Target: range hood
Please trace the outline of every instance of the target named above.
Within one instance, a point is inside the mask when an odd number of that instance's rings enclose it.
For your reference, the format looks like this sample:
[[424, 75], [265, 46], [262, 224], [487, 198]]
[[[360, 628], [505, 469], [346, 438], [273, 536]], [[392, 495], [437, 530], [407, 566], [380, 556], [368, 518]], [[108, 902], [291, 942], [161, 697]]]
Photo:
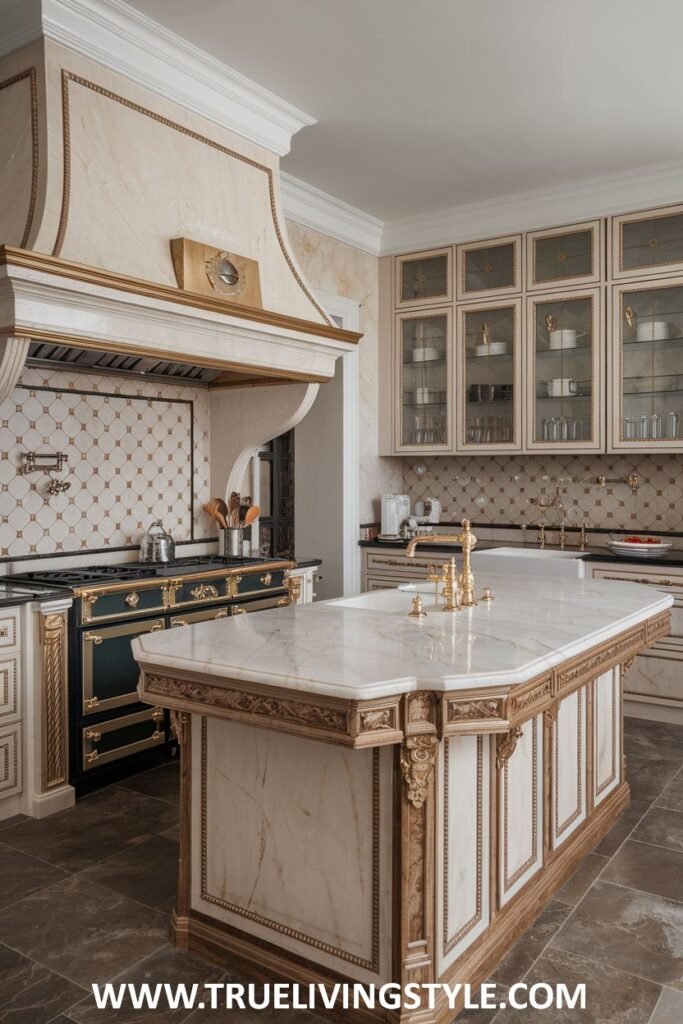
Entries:
[[337, 328], [316, 299], [290, 249], [280, 204], [278, 155], [160, 96], [45, 36], [0, 59], [0, 112], [4, 127], [0, 144], [0, 399], [17, 384], [26, 363], [71, 370], [143, 376], [216, 388], [297, 381], [322, 382], [332, 378], [337, 358], [356, 344], [360, 336]]

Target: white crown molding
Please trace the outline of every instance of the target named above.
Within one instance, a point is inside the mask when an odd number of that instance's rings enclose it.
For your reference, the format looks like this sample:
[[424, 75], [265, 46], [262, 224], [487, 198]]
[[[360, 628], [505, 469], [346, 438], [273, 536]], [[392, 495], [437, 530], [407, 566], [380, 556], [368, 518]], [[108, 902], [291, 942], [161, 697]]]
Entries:
[[380, 255], [383, 225], [382, 221], [282, 171], [280, 177], [280, 188], [283, 209], [286, 217], [315, 230], [374, 255]]
[[314, 119], [119, 0], [13, 0], [0, 0], [0, 18], [10, 26], [0, 45], [0, 57], [43, 34], [47, 37], [123, 75], [142, 86], [281, 156], [289, 152], [292, 136], [302, 128], [316, 123]]
[[381, 256], [430, 248], [455, 242], [463, 242], [517, 232], [537, 229], [679, 202], [683, 199], [683, 163], [669, 162], [638, 171], [585, 180], [574, 186], [560, 185], [525, 193], [505, 196], [488, 201], [460, 205], [426, 214], [385, 222], [382, 233]]

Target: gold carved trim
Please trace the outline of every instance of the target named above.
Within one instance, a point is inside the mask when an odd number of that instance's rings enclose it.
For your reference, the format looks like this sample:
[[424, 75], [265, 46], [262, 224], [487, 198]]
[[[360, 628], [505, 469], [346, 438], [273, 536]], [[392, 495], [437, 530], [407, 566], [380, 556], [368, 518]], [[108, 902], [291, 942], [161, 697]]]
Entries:
[[504, 734], [497, 737], [496, 750], [496, 765], [499, 770], [507, 766], [507, 762], [514, 752], [518, 741], [522, 737], [522, 726], [515, 726]]
[[275, 696], [230, 689], [171, 677], [145, 673], [145, 697], [153, 697], [163, 704], [163, 697], [169, 697], [212, 704], [211, 706], [241, 713], [245, 715], [285, 722], [337, 734], [347, 734], [349, 725], [348, 711], [315, 703], [308, 703]]
[[400, 755], [400, 767], [406, 787], [406, 795], [408, 800], [416, 809], [420, 809], [427, 798], [429, 790], [429, 781], [435, 766], [436, 754], [438, 740], [435, 734], [422, 734], [407, 737], [402, 745]]
[[67, 697], [67, 615], [65, 611], [41, 616], [43, 720], [43, 743], [45, 788], [50, 788], [67, 782], [68, 778]]
[[24, 248], [28, 243], [35, 213], [37, 197], [39, 166], [39, 142], [36, 68], [32, 67], [5, 80], [0, 83], [0, 91], [28, 78], [30, 87], [31, 129], [32, 163], [30, 197], [26, 223], [19, 247]]
[[514, 871], [512, 875], [508, 875], [509, 865], [508, 833], [509, 825], [509, 779], [508, 775], [509, 757], [505, 759], [503, 770], [504, 805], [503, 811], [504, 817], [503, 840], [503, 890], [506, 894], [512, 887], [533, 865], [538, 859], [538, 784], [537, 780], [538, 758], [538, 729], [536, 720], [530, 720], [532, 729], [531, 800], [531, 829], [532, 849], [528, 858]]
[[577, 688], [617, 664], [627, 659], [631, 653], [635, 654], [648, 645], [646, 622], [635, 629], [615, 640], [602, 645], [588, 655], [577, 660], [569, 668], [556, 672], [556, 691], [559, 695]]
[[443, 878], [444, 893], [443, 908], [443, 956], [449, 953], [482, 921], [483, 907], [483, 820], [484, 816], [483, 783], [484, 740], [482, 736], [476, 736], [476, 743], [476, 879], [476, 892], [474, 913], [453, 936], [447, 937], [449, 898], [449, 838], [448, 834], [449, 814], [449, 749], [451, 740], [447, 739], [444, 745], [444, 785], [443, 852], [444, 873]]
[[552, 674], [540, 681], [536, 681], [521, 689], [507, 700], [506, 713], [509, 720], [518, 719], [523, 715], [527, 718], [547, 708], [553, 696], [553, 683]]
[[62, 68], [62, 94], [64, 165], [62, 206], [58, 231], [53, 251], [53, 256], [59, 256], [63, 246], [68, 225], [71, 193], [71, 137], [69, 83], [73, 82], [183, 135], [208, 146], [212, 149], [264, 173], [267, 177], [270, 207], [273, 224], [280, 249], [289, 269], [300, 288], [327, 325], [332, 325], [331, 319], [308, 289], [296, 268], [287, 248], [279, 222], [275, 197], [273, 173], [270, 168], [147, 108], [68, 71]]
[[372, 924], [371, 959], [359, 957], [247, 909], [208, 892], [208, 817], [207, 813], [208, 795], [208, 765], [207, 718], [201, 717], [201, 806], [200, 810], [201, 828], [201, 899], [259, 925], [312, 947], [322, 952], [364, 968], [377, 974], [380, 969], [380, 758], [378, 749], [372, 750], [372, 878], [371, 911]]
[[490, 699], [474, 700], [470, 699], [462, 701], [454, 700], [448, 700], [446, 706], [446, 714], [447, 722], [454, 723], [467, 722], [467, 723], [483, 721], [494, 719], [504, 720], [503, 711], [503, 698], [492, 698]]

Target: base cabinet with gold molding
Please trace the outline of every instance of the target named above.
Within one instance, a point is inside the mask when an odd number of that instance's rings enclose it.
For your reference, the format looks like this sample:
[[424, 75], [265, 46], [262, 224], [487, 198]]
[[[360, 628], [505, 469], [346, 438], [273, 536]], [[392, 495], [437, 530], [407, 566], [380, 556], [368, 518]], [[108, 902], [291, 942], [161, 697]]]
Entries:
[[22, 736], [22, 716], [21, 609], [17, 607], [5, 607], [0, 610], [0, 821], [19, 812], [23, 781]]

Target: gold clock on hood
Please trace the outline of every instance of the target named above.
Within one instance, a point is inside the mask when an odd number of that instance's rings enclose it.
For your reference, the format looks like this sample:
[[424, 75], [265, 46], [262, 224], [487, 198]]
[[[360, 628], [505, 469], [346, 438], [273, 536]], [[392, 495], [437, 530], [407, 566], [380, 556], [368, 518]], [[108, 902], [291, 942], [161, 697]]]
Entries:
[[171, 239], [171, 251], [175, 274], [179, 288], [191, 292], [221, 296], [230, 301], [257, 308], [263, 308], [260, 288], [259, 265], [257, 261], [229, 251], [184, 238]]

